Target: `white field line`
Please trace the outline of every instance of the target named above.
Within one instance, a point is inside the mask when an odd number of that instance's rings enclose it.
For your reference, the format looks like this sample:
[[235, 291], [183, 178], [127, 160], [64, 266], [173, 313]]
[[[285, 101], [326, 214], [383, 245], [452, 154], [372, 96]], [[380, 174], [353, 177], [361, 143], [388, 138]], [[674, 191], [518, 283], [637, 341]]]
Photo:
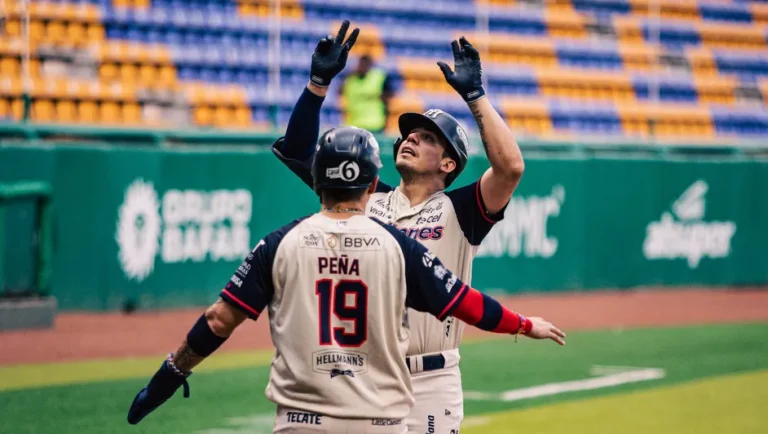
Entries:
[[489, 400], [509, 402], [571, 392], [613, 387], [624, 384], [661, 379], [665, 377], [665, 370], [658, 368], [605, 367], [593, 366], [591, 372], [602, 376], [587, 379], [553, 383], [493, 393], [477, 391], [464, 391], [464, 398], [471, 400]]

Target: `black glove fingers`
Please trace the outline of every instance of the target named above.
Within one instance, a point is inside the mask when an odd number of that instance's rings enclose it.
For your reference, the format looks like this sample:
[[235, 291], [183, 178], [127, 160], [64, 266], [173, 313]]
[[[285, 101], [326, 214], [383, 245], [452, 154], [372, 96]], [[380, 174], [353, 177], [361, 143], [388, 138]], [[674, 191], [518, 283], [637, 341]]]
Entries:
[[355, 43], [359, 34], [359, 28], [355, 28], [350, 35], [345, 44], [347, 47], [347, 51], [351, 50]]
[[350, 23], [348, 20], [344, 20], [342, 23], [334, 41], [336, 44], [341, 45], [344, 41], [347, 31], [349, 27]]
[[464, 51], [470, 59], [475, 60], [479, 60], [479, 53], [477, 49], [468, 41], [462, 36], [460, 40], [462, 47]]
[[459, 45], [459, 43], [455, 40], [451, 42], [452, 51], [453, 51], [454, 60], [456, 63], [460, 62], [462, 58], [462, 54]]
[[438, 61], [437, 64], [441, 70], [446, 79], [450, 82], [452, 82], [454, 73], [453, 72], [448, 65], [441, 61]]
[[317, 52], [323, 54], [327, 53], [332, 45], [332, 41], [329, 35], [328, 37], [321, 39], [318, 43], [315, 50]]
[[348, 45], [349, 44], [344, 44], [341, 49], [339, 53], [338, 61], [341, 65], [345, 65], [348, 58], [349, 50], [350, 49]]

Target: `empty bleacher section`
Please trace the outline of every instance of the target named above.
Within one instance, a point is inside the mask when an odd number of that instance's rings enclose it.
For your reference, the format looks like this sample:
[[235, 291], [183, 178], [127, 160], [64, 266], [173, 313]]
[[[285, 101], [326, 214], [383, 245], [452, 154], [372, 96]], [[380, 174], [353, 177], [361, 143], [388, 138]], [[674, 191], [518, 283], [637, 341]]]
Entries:
[[[348, 19], [363, 30], [352, 55], [368, 53], [393, 77], [399, 93], [392, 102], [389, 129], [400, 112], [438, 106], [452, 112], [470, 128], [475, 127], [468, 109], [444, 80], [434, 61], [451, 59], [450, 41], [463, 34], [480, 50], [490, 99], [516, 131], [534, 136], [607, 135], [710, 138], [768, 136], [768, 4], [756, 1], [652, 0], [444, 0], [415, 2], [368, 0], [282, 0], [278, 19], [267, 0], [93, 0], [81, 1], [31, 2], [29, 71], [32, 121], [126, 125], [204, 126], [263, 129], [284, 127], [296, 98], [307, 81], [311, 53], [319, 38], [335, 31], [341, 19]], [[0, 46], [0, 117], [20, 120], [23, 110], [22, 60], [24, 49], [20, 1], [3, 0], [5, 17]], [[324, 125], [343, 123], [343, 102], [331, 91], [321, 114]], [[488, 7], [488, 32], [478, 32], [477, 14], [480, 7]], [[279, 48], [269, 41], [279, 24]]]

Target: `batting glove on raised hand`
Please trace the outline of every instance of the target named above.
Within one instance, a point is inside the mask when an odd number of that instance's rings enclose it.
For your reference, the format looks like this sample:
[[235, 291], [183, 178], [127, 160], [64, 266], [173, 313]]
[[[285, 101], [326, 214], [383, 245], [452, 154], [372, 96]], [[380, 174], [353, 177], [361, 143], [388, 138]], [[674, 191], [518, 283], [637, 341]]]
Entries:
[[138, 423], [145, 417], [156, 409], [170, 398], [176, 391], [179, 387], [184, 386], [184, 397], [188, 398], [190, 395], [187, 378], [191, 373], [184, 374], [173, 368], [168, 358], [163, 363], [160, 368], [151, 379], [148, 385], [137, 394], [134, 399], [129, 410], [127, 418], [129, 423], [133, 425]]
[[344, 20], [335, 38], [330, 35], [320, 40], [317, 45], [312, 57], [310, 80], [316, 85], [322, 87], [327, 87], [335, 76], [345, 68], [349, 52], [355, 43], [360, 30], [356, 27], [345, 42], [344, 39], [350, 24], [348, 20]]
[[468, 103], [476, 101], [485, 96], [485, 91], [482, 84], [482, 68], [478, 51], [462, 36], [458, 42], [454, 40], [451, 44], [454, 56], [455, 70], [451, 71], [450, 67], [442, 61], [437, 62], [446, 80], [461, 96]]

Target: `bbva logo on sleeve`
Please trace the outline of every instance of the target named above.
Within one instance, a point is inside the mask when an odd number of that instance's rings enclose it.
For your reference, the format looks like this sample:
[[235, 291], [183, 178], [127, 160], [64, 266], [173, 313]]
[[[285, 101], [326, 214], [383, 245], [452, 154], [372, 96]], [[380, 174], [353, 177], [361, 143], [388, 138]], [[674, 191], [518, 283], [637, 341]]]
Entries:
[[687, 259], [689, 268], [693, 269], [697, 268], [702, 258], [707, 257], [714, 259], [727, 257], [731, 251], [731, 241], [736, 231], [737, 227], [733, 221], [704, 221], [706, 205], [706, 194], [709, 188], [708, 184], [703, 180], [697, 180], [683, 192], [681, 196], [672, 204], [671, 212], [667, 211], [663, 212], [659, 220], [649, 223], [646, 228], [646, 236], [643, 246], [643, 251], [645, 258], [650, 260], [665, 259]]
[[137, 178], [126, 188], [123, 202], [118, 209], [116, 239], [118, 246], [118, 261], [127, 278], [141, 282], [153, 272], [157, 255], [165, 263], [217, 261], [223, 260], [232, 261], [248, 255], [251, 251], [249, 225], [252, 213], [252, 195], [246, 189], [205, 191], [172, 189], [165, 192], [161, 199], [153, 184]]

